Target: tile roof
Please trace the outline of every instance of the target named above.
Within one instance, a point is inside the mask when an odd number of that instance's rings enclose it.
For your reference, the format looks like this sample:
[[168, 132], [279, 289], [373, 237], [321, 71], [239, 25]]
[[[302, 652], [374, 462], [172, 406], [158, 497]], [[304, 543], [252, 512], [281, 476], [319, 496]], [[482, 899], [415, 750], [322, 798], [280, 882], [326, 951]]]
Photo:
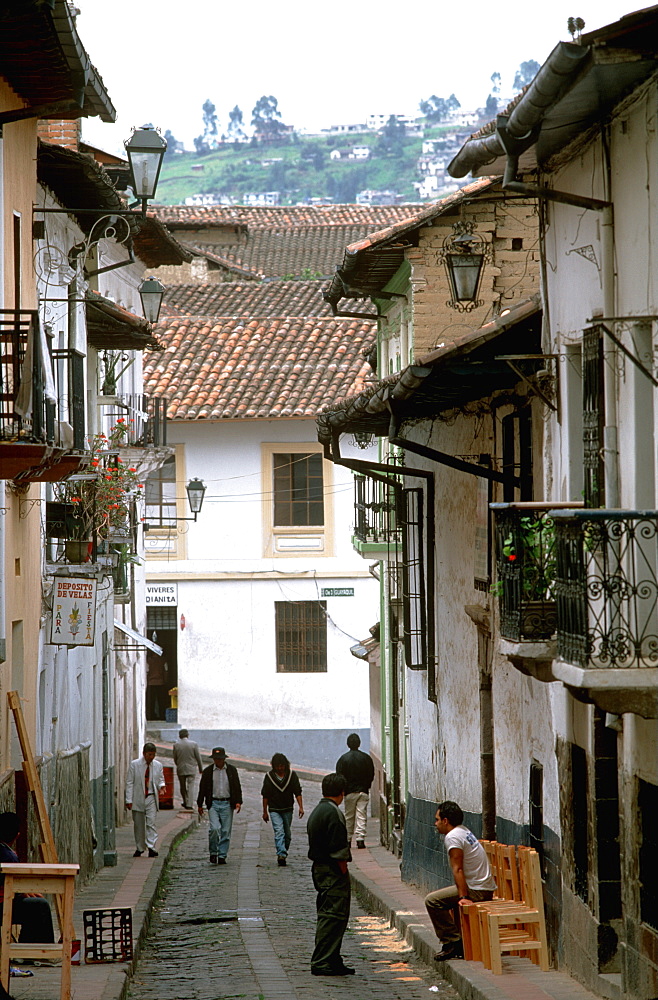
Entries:
[[[241, 317], [330, 317], [332, 313], [329, 305], [323, 298], [324, 281], [275, 280], [264, 282], [223, 282], [211, 284], [184, 284], [167, 286], [163, 306], [164, 315], [170, 316], [189, 315], [200, 315]], [[355, 303], [356, 307], [366, 315], [374, 313], [373, 307], [366, 303]]]
[[248, 225], [249, 229], [318, 225], [362, 225], [369, 229], [380, 228], [405, 219], [419, 211], [419, 204], [374, 206], [350, 204], [311, 206], [253, 207], [237, 205], [225, 206], [150, 206], [148, 214], [154, 214], [164, 223], [174, 228], [176, 223], [185, 224], [195, 223], [205, 226], [222, 226], [238, 224]]
[[365, 376], [371, 371], [362, 353], [374, 340], [374, 324], [370, 321], [305, 317], [299, 318], [236, 318], [185, 316], [158, 324], [157, 335], [166, 348], [162, 354], [148, 359], [144, 371], [145, 391], [169, 399], [168, 418], [174, 420], [297, 417], [315, 417], [319, 407], [362, 390]]
[[[222, 258], [227, 269], [239, 268], [248, 274], [278, 277], [311, 273], [326, 277], [332, 276], [337, 262], [341, 260], [346, 246], [366, 238], [373, 232], [373, 225], [339, 225], [331, 225], [278, 227], [250, 229], [244, 243], [209, 243], [189, 239], [190, 234], [173, 228], [178, 240], [189, 248], [196, 247], [206, 255], [214, 254]], [[398, 220], [400, 225], [407, 220]]]

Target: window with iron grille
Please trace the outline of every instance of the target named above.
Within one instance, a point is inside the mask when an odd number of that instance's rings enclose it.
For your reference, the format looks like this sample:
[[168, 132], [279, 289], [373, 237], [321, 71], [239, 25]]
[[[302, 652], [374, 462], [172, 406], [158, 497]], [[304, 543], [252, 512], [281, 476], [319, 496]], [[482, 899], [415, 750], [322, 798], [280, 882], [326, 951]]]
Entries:
[[176, 606], [149, 606], [147, 609], [147, 630], [149, 637], [152, 630], [177, 630], [177, 612], [178, 610]]
[[574, 891], [584, 902], [588, 903], [589, 855], [588, 808], [588, 788], [587, 759], [585, 751], [579, 746], [572, 744], [571, 749], [571, 770], [572, 790], [571, 809], [573, 836]]
[[529, 795], [529, 837], [530, 847], [538, 852], [543, 871], [544, 851], [543, 820], [543, 765], [534, 759], [530, 766]]
[[426, 643], [427, 637], [426, 614], [425, 563], [423, 493], [419, 488], [397, 490], [398, 521], [401, 527], [402, 543], [402, 573], [404, 638], [405, 658], [408, 669], [427, 670], [427, 652]]
[[326, 600], [325, 601], [275, 602], [276, 654], [277, 672], [327, 672], [326, 611]]
[[603, 457], [604, 395], [603, 342], [600, 327], [593, 327], [583, 331], [583, 450], [585, 485], [584, 493], [585, 507], [592, 508], [604, 506], [604, 468]]
[[154, 528], [160, 528], [175, 527], [177, 511], [176, 504], [176, 469], [175, 458], [172, 456], [166, 460], [162, 467], [150, 474], [145, 481], [145, 517], [150, 526]]
[[323, 480], [322, 453], [274, 453], [273, 460], [274, 527], [289, 527], [320, 526], [324, 525]]

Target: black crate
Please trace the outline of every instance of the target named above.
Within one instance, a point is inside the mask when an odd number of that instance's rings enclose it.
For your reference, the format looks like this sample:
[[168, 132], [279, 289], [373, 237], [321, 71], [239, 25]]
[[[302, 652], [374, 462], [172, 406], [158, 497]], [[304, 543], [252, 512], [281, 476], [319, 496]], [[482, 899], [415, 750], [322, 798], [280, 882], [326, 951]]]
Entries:
[[132, 908], [123, 908], [83, 910], [83, 928], [85, 948], [85, 964], [91, 964], [109, 962], [130, 962], [133, 956], [132, 933]]

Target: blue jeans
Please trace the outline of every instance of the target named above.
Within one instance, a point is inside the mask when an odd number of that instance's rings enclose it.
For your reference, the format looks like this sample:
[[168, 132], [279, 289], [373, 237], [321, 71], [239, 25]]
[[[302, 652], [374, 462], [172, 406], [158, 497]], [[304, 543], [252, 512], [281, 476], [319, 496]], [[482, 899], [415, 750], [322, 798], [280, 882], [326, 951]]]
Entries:
[[209, 853], [223, 858], [227, 856], [230, 840], [232, 826], [233, 812], [230, 802], [214, 799], [208, 811], [209, 825]]
[[276, 854], [280, 857], [286, 857], [291, 840], [291, 826], [293, 813], [293, 809], [281, 811], [274, 811], [270, 810], [270, 817], [274, 834]]

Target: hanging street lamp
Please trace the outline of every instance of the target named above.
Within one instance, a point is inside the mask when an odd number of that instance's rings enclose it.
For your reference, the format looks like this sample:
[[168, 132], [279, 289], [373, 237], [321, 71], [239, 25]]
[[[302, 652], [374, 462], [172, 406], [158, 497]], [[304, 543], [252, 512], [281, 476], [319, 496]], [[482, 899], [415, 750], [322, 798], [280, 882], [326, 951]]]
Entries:
[[188, 502], [191, 510], [194, 515], [195, 522], [197, 517], [201, 510], [206, 490], [205, 484], [197, 478], [189, 482], [186, 487], [186, 491], [188, 496]]
[[146, 202], [154, 198], [160, 171], [167, 147], [167, 142], [158, 132], [152, 124], [147, 124], [139, 129], [134, 129], [130, 139], [124, 143], [130, 167], [132, 179], [132, 186], [135, 196], [142, 202], [142, 214], [146, 214]]
[[154, 324], [158, 322], [160, 311], [165, 289], [164, 285], [157, 279], [151, 276], [141, 282], [138, 288], [144, 316], [149, 323]]
[[484, 264], [491, 261], [491, 248], [480, 234], [474, 232], [475, 226], [474, 222], [460, 221], [453, 224], [453, 232], [445, 238], [438, 259], [445, 264], [452, 297], [446, 305], [461, 312], [468, 312], [483, 304], [478, 295]]

